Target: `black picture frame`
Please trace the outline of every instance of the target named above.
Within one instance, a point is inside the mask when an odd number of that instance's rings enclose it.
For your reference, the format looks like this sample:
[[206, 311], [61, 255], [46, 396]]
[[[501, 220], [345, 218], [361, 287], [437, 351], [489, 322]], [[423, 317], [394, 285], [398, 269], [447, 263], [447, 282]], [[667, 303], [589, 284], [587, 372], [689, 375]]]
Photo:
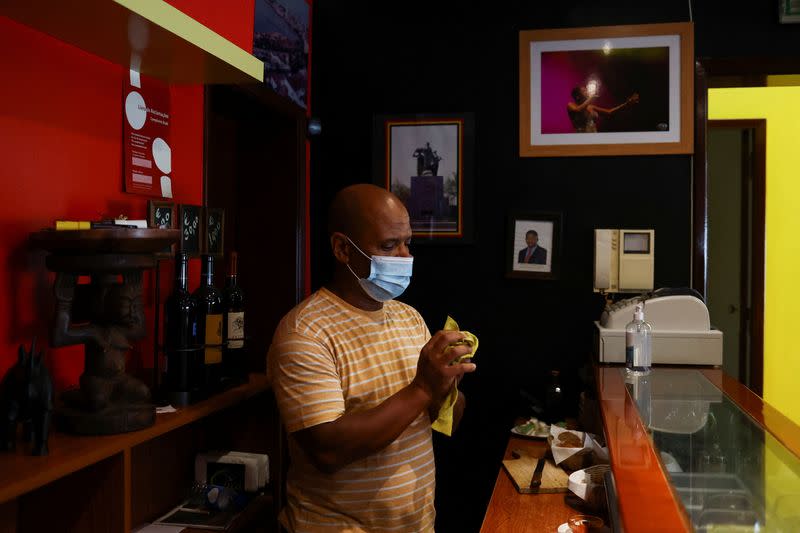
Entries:
[[190, 258], [199, 256], [202, 250], [201, 248], [203, 232], [204, 227], [202, 213], [202, 207], [196, 205], [180, 204], [180, 227], [181, 233], [180, 250], [186, 252]]
[[[177, 224], [175, 215], [176, 207], [174, 202], [169, 202], [153, 200], [148, 200], [148, 227], [156, 229], [175, 229]], [[174, 256], [174, 245], [170, 245], [162, 251], [155, 254], [157, 259], [166, 259]]]
[[162, 229], [173, 229], [176, 227], [175, 216], [175, 202], [169, 202], [149, 200], [148, 203], [148, 227]]
[[474, 234], [473, 201], [475, 177], [475, 113], [432, 113], [404, 115], [380, 114], [374, 116], [373, 155], [373, 183], [394, 192], [406, 205], [411, 221], [414, 244], [472, 244]]
[[[506, 262], [506, 277], [511, 278], [552, 280], [559, 279], [562, 253], [563, 215], [557, 212], [544, 212], [514, 211], [508, 214], [507, 233]], [[535, 245], [528, 254], [527, 233], [536, 233], [534, 242], [534, 234], [530, 236]]]
[[203, 253], [208, 254], [221, 259], [224, 255], [224, 234], [225, 212], [223, 208], [212, 208], [206, 207], [204, 219], [204, 240], [205, 246]]

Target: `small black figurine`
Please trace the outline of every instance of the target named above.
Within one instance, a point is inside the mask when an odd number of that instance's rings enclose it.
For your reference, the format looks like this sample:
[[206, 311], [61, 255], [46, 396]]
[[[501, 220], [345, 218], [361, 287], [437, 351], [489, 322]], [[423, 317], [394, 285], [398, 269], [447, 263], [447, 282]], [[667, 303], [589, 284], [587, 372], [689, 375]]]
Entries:
[[33, 440], [32, 455], [41, 456], [48, 455], [48, 439], [50, 422], [53, 405], [53, 387], [51, 378], [43, 360], [43, 352], [36, 353], [36, 340], [34, 336], [30, 352], [26, 352], [22, 344], [19, 348], [19, 358], [17, 364], [9, 370], [0, 385], [0, 414], [3, 418], [0, 428], [0, 447], [7, 451], [15, 451], [16, 443], [17, 424], [22, 421], [25, 442]]

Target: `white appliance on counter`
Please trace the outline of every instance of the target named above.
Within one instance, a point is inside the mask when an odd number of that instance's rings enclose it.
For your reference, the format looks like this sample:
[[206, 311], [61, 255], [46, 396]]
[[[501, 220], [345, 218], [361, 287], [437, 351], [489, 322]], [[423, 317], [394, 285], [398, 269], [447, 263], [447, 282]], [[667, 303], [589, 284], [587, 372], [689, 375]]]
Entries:
[[655, 236], [654, 230], [609, 229], [595, 229], [594, 292], [610, 293], [652, 291], [654, 284], [654, 258]]
[[625, 363], [625, 325], [633, 319], [635, 305], [644, 301], [644, 318], [652, 327], [652, 363], [657, 364], [694, 365], [722, 365], [723, 343], [723, 332], [711, 328], [709, 313], [705, 303], [691, 290], [662, 289], [653, 293], [654, 297], [639, 296], [617, 302], [607, 307], [599, 321], [595, 321], [596, 329], [595, 337], [598, 361], [602, 363]]

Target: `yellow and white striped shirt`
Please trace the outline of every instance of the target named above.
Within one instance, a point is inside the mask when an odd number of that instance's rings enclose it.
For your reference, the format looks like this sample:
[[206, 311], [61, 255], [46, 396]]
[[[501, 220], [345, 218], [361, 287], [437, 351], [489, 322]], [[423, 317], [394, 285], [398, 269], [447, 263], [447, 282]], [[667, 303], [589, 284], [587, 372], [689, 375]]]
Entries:
[[[277, 328], [268, 355], [268, 371], [283, 421], [289, 433], [337, 419], [345, 413], [373, 408], [410, 383], [415, 375], [420, 351], [431, 335], [420, 315], [410, 306], [393, 300], [385, 303], [382, 310], [371, 312], [354, 307], [323, 287], [286, 315]], [[291, 532], [355, 532], [392, 531], [400, 533], [433, 531], [435, 515], [434, 505], [435, 469], [428, 412], [423, 412], [395, 441], [379, 452], [350, 464], [332, 475], [316, 470], [291, 436], [289, 442], [291, 462], [287, 483], [287, 506], [281, 514], [281, 521]]]

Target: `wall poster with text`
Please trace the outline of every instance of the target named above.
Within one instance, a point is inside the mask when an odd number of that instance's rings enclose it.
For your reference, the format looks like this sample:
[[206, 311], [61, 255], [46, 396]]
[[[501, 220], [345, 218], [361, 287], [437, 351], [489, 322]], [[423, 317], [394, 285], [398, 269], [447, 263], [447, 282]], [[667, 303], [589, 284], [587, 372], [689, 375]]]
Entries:
[[168, 86], [160, 81], [131, 72], [131, 76], [125, 78], [123, 94], [123, 164], [125, 192], [164, 198], [172, 198], [172, 155], [170, 141], [170, 98]]

